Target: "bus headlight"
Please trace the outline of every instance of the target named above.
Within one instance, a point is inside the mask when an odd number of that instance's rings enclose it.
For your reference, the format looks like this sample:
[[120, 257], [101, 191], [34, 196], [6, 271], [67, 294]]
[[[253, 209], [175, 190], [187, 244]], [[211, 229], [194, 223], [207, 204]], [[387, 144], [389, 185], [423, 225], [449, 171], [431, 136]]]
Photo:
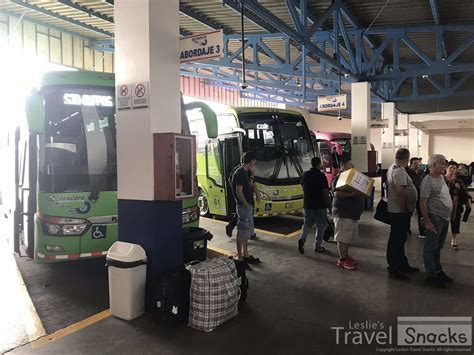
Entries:
[[88, 228], [90, 224], [88, 220], [72, 218], [57, 217], [45, 215], [39, 212], [37, 215], [42, 227], [43, 232], [48, 235], [55, 236], [79, 236], [85, 233]]
[[62, 231], [64, 235], [81, 235], [87, 227], [87, 224], [78, 224], [74, 225], [65, 225], [62, 227]]
[[257, 191], [257, 197], [258, 195], [259, 199], [264, 200], [270, 200], [270, 197], [265, 193], [261, 191]]
[[48, 234], [56, 235], [61, 232], [61, 227], [57, 224], [53, 224], [45, 223], [46, 229], [47, 227]]
[[190, 223], [196, 221], [199, 217], [199, 208], [198, 206], [194, 206], [194, 207], [184, 209], [182, 212], [182, 224], [185, 224]]

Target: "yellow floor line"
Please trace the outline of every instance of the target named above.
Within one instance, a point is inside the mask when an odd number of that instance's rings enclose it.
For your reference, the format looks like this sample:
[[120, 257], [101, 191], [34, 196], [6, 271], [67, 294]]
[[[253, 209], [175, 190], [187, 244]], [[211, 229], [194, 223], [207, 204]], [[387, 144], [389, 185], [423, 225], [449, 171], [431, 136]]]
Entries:
[[280, 237], [285, 237], [285, 234], [273, 232], [265, 230], [259, 229], [255, 229], [257, 228], [254, 229], [256, 232], [263, 233], [273, 236]]
[[286, 238], [291, 238], [295, 237], [299, 235], [301, 231], [299, 230], [297, 230], [291, 233], [286, 235]]
[[228, 251], [228, 250], [208, 244], [207, 247], [207, 249], [211, 251], [222, 255], [223, 256], [227, 257], [231, 256], [235, 256], [236, 253]]
[[54, 333], [43, 337], [31, 343], [31, 348], [36, 349], [42, 347], [50, 343], [58, 340], [62, 338], [78, 331], [102, 320], [111, 316], [110, 308], [106, 310], [101, 312], [83, 320], [79, 322], [69, 326]]
[[[267, 234], [273, 236], [281, 237], [285, 237], [286, 236], [285, 234], [273, 232], [261, 229], [255, 228], [254, 230], [257, 232]], [[201, 218], [209, 221], [216, 222], [223, 224], [228, 224], [228, 222], [219, 220], [211, 219], [212, 218], [201, 217]]]

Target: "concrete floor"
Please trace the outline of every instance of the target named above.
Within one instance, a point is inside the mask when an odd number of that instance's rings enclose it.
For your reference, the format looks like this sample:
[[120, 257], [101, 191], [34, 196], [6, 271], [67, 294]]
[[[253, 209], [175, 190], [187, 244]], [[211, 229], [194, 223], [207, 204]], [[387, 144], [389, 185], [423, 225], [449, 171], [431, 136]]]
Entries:
[[[291, 238], [260, 233], [257, 240], [251, 242], [251, 253], [261, 258], [263, 263], [248, 273], [250, 286], [247, 303], [236, 317], [210, 333], [204, 333], [185, 326], [169, 328], [157, 324], [147, 317], [128, 322], [109, 317], [74, 333], [34, 350], [30, 344], [14, 350], [12, 354], [154, 354], [371, 354], [396, 345], [381, 346], [374, 344], [352, 345], [336, 344], [335, 331], [330, 327], [349, 327], [349, 323], [371, 321], [382, 322], [385, 328], [393, 327], [394, 344], [396, 344], [397, 316], [472, 316], [474, 312], [474, 279], [473, 275], [474, 223], [462, 224], [462, 233], [458, 241], [460, 251], [452, 251], [447, 244], [442, 253], [442, 261], [446, 271], [455, 281], [449, 289], [433, 289], [423, 285], [424, 273], [415, 274], [409, 282], [394, 281], [387, 278], [386, 272], [385, 251], [388, 234], [388, 227], [373, 220], [372, 213], [365, 213], [361, 222], [359, 239], [355, 241], [351, 251], [352, 256], [361, 261], [358, 271], [336, 269], [336, 244], [326, 244], [328, 254], [315, 254], [307, 243], [306, 255], [300, 255], [296, 250], [297, 236]], [[225, 236], [222, 222], [203, 219], [201, 224], [215, 235], [211, 245], [234, 252], [236, 241]], [[407, 254], [412, 265], [422, 267], [421, 255], [423, 240], [413, 236], [407, 242]], [[286, 224], [292, 226], [287, 230], [297, 230], [302, 222], [297, 218], [288, 218]]]

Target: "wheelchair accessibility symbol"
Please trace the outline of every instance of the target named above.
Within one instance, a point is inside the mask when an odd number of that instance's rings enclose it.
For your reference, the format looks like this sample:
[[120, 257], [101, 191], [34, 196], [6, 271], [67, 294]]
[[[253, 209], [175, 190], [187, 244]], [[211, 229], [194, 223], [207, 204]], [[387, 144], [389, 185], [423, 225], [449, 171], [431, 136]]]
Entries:
[[105, 239], [106, 237], [106, 226], [94, 226], [93, 229], [92, 234], [92, 238], [95, 239]]

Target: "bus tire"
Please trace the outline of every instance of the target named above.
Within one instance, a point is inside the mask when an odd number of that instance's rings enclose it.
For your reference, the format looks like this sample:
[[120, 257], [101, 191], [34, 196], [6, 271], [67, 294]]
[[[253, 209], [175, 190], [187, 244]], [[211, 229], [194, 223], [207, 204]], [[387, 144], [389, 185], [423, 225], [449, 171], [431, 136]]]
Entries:
[[199, 189], [198, 204], [199, 209], [200, 211], [200, 215], [201, 217], [205, 217], [210, 215], [209, 210], [209, 202], [208, 197], [205, 191], [201, 189]]

